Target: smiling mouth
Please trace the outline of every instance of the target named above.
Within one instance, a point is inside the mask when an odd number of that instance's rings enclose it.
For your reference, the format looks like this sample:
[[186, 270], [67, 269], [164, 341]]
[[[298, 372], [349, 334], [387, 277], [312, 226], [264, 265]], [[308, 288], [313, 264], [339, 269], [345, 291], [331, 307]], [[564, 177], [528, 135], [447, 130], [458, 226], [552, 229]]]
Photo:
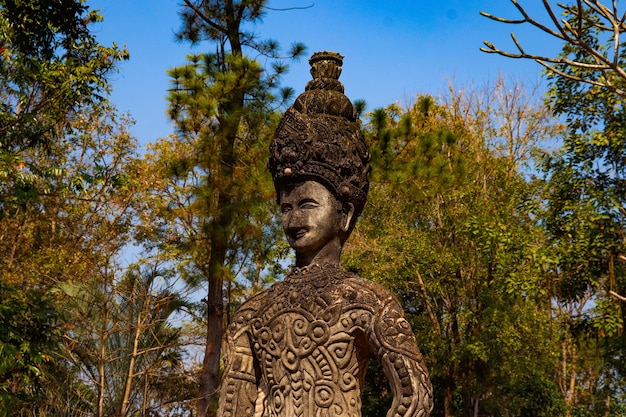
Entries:
[[307, 232], [307, 230], [303, 228], [298, 228], [300, 229], [296, 229], [289, 231], [289, 235], [293, 240], [297, 240], [304, 236]]

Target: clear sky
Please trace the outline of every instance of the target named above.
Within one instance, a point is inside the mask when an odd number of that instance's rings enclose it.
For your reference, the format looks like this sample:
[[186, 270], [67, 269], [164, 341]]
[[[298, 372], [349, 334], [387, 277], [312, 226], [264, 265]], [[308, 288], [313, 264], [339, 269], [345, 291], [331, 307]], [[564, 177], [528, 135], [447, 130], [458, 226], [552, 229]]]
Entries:
[[[529, 86], [538, 81], [541, 75], [541, 67], [536, 63], [510, 59], [478, 51], [485, 39], [512, 50], [509, 34], [513, 30], [528, 51], [558, 53], [559, 45], [537, 30], [525, 25], [513, 26], [495, 22], [479, 15], [480, 10], [504, 17], [518, 18], [519, 14], [509, 0], [270, 0], [269, 6], [277, 9], [293, 7], [312, 7], [285, 11], [270, 11], [253, 29], [260, 37], [275, 39], [285, 50], [295, 40], [307, 45], [307, 57], [292, 65], [282, 84], [294, 88], [298, 95], [310, 77], [307, 59], [314, 52], [324, 50], [336, 51], [345, 56], [341, 80], [350, 99], [366, 99], [368, 111], [396, 102], [407, 104], [420, 92], [437, 95], [445, 91], [450, 80], [463, 87], [480, 86], [502, 74], [508, 78], [523, 81]], [[193, 48], [175, 41], [174, 34], [180, 25], [179, 0], [87, 0], [91, 9], [99, 9], [105, 20], [93, 27], [99, 41], [107, 46], [114, 42], [129, 49], [130, 61], [121, 64], [119, 73], [112, 77], [113, 91], [111, 99], [120, 111], [129, 112], [137, 122], [132, 131], [142, 144], [170, 134], [172, 129], [165, 112], [167, 107], [166, 94], [169, 81], [165, 71], [174, 66], [184, 64], [188, 52], [209, 52], [214, 47], [206, 43]], [[539, 0], [519, 0], [524, 7], [538, 17], [546, 16]]]

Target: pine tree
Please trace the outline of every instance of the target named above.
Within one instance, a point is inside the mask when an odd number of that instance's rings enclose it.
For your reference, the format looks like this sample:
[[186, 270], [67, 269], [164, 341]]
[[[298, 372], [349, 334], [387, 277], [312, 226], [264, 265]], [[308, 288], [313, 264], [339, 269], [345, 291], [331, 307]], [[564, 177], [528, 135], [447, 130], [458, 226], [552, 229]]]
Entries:
[[[170, 198], [168, 208], [162, 212], [162, 227], [149, 233], [163, 233], [176, 239], [165, 242], [178, 253], [185, 252], [187, 277], [208, 286], [208, 293], [204, 300], [207, 339], [200, 377], [197, 412], [200, 417], [215, 413], [215, 401], [220, 380], [221, 343], [228, 311], [224, 303], [227, 295], [229, 304], [233, 291], [237, 286], [236, 277], [243, 274], [258, 284], [270, 258], [274, 256], [271, 245], [277, 228], [267, 204], [273, 200], [271, 181], [264, 168], [268, 141], [277, 118], [275, 111], [293, 95], [292, 89], [279, 89], [279, 77], [287, 69], [280, 59], [278, 45], [273, 41], [259, 41], [252, 33], [245, 30], [245, 25], [259, 21], [265, 11], [267, 1], [187, 1], [183, 2], [183, 25], [179, 35], [181, 40], [197, 43], [207, 41], [214, 45], [216, 52], [190, 56], [188, 65], [171, 69], [172, 87], [169, 94], [170, 116], [176, 125], [176, 134], [168, 141], [161, 141], [154, 148], [154, 158], [161, 174], [165, 173], [164, 193], [170, 187], [185, 187], [184, 195], [190, 197], [180, 204]], [[263, 68], [259, 62], [246, 56], [246, 50], [267, 58], [273, 62], [270, 68]], [[288, 54], [288, 58], [298, 57], [305, 51], [302, 45], [294, 44]]]

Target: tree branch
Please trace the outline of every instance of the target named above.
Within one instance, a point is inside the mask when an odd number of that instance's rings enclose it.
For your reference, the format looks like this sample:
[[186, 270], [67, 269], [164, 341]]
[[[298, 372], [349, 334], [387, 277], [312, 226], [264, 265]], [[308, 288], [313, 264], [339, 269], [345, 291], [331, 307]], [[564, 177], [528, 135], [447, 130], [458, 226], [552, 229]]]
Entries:
[[314, 7], [314, 4], [316, 3], [311, 3], [310, 5], [306, 6], [301, 6], [299, 7], [297, 6], [285, 8], [271, 8], [273, 7], [264, 6], [265, 9], [275, 11], [282, 11], [299, 10], [303, 10], [308, 9]]
[[[577, 23], [573, 27], [571, 21], [559, 20], [548, 0], [542, 0], [544, 7], [557, 30], [551, 29], [530, 16], [517, 0], [511, 0], [523, 18], [517, 20], [498, 17], [485, 12], [480, 14], [494, 21], [512, 24], [528, 23], [555, 38], [582, 49], [594, 63], [571, 60], [562, 56], [550, 57], [526, 52], [513, 32], [511, 36], [518, 52], [514, 53], [502, 50], [490, 42], [484, 40], [484, 46], [479, 49], [487, 53], [493, 53], [509, 58], [534, 60], [551, 72], [568, 79], [608, 89], [620, 96], [626, 96], [626, 90], [616, 87], [611, 80], [616, 78], [626, 81], [626, 73], [620, 62], [620, 34], [625, 30], [626, 12], [622, 18], [618, 18], [617, 1], [613, 0], [612, 5], [612, 10], [597, 0], [577, 0], [575, 8], [561, 4], [557, 5], [572, 15]], [[613, 42], [612, 57], [607, 56], [603, 51], [591, 46], [585, 39], [585, 35], [592, 27], [601, 32], [609, 32]], [[594, 72], [602, 72], [603, 80], [599, 81], [590, 75], [589, 77], [572, 74], [551, 64], [556, 64]], [[600, 20], [606, 20], [608, 25], [593, 22], [589, 28], [584, 28], [586, 23], [584, 18], [585, 10], [598, 16]]]
[[219, 25], [214, 22], [205, 15], [200, 8], [191, 2], [191, 0], [183, 0], [184, 4], [188, 7], [193, 10], [196, 15], [211, 27], [219, 32], [224, 34], [227, 32], [226, 28]]
[[608, 89], [618, 95], [622, 96], [626, 96], [626, 90], [618, 88], [613, 85], [608, 81], [604, 83], [600, 82], [590, 79], [581, 77], [566, 73], [560, 70], [553, 66], [546, 63], [548, 61], [543, 61], [538, 59], [536, 62], [545, 67], [549, 71], [553, 72], [558, 75], [572, 80]]

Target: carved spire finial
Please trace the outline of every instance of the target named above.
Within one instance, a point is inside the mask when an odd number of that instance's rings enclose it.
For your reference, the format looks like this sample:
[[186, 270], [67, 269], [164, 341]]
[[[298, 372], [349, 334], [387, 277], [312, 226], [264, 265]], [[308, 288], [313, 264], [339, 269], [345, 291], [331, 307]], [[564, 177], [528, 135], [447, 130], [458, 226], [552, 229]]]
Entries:
[[321, 78], [338, 80], [342, 70], [343, 56], [335, 52], [329, 52], [326, 51], [313, 54], [309, 60], [311, 67], [310, 72], [314, 79], [323, 79]]

